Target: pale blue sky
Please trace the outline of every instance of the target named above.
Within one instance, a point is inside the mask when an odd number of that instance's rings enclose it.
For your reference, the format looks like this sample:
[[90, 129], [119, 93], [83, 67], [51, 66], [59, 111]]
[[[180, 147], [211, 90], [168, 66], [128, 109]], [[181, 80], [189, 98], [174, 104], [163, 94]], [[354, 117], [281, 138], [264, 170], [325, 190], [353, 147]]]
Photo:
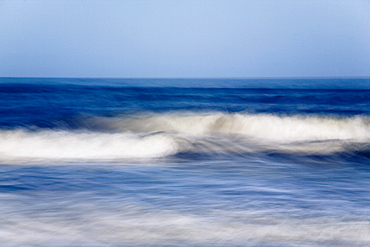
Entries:
[[0, 0], [0, 77], [141, 77], [231, 77], [236, 78], [267, 77], [370, 77], [370, 0], [187, 0]]

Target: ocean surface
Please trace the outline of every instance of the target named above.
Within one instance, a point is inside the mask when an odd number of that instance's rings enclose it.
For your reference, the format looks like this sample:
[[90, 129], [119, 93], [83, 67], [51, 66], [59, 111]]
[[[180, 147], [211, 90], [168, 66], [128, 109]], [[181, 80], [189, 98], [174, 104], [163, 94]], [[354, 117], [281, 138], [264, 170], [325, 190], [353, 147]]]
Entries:
[[253, 79], [247, 80], [207, 79], [121, 79], [0, 78], [0, 246], [256, 246], [272, 247], [281, 246], [370, 246], [370, 79]]

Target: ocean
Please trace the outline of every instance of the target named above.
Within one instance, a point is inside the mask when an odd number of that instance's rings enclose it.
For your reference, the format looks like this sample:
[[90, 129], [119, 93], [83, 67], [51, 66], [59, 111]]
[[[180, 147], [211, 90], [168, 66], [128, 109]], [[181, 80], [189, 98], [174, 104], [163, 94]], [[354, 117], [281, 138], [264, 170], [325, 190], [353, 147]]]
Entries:
[[339, 78], [335, 79], [86, 79], [61, 78], [0, 78], [0, 246], [256, 246], [272, 247], [281, 246], [370, 246], [370, 79]]

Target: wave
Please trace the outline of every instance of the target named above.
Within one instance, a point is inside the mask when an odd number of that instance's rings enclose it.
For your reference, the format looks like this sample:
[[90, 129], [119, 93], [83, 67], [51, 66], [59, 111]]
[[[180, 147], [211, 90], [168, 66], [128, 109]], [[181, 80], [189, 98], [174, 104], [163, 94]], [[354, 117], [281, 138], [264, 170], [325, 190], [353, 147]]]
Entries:
[[237, 135], [243, 138], [287, 143], [301, 141], [349, 140], [358, 141], [365, 141], [370, 139], [370, 118], [362, 116], [351, 117], [309, 116], [305, 115], [285, 116], [281, 116], [269, 114], [236, 114], [214, 113], [202, 113], [198, 114], [190, 113], [174, 114], [151, 114], [127, 117], [126, 116], [109, 118], [97, 117], [89, 119], [89, 126], [98, 126], [101, 128], [107, 128], [115, 131], [150, 132], [171, 132], [182, 133], [194, 136], [214, 136]]
[[30, 160], [37, 161], [61, 160], [62, 161], [84, 161], [107, 160], [115, 160], [131, 158], [151, 158], [167, 156], [176, 153], [176, 144], [173, 139], [163, 134], [155, 135], [151, 135], [143, 137], [122, 133], [106, 134], [108, 133], [86, 132], [64, 131], [59, 130], [55, 131], [36, 131], [17, 130], [13, 131], [4, 131], [0, 132], [1, 143], [0, 144], [0, 151], [1, 161], [10, 162], [26, 162]]
[[30, 130], [26, 129], [6, 130], [0, 130], [0, 162], [56, 161], [56, 160], [77, 162], [84, 161], [114, 161], [128, 159], [146, 159], [166, 157], [182, 153], [201, 153], [229, 155], [263, 152], [298, 153], [309, 154], [330, 154], [344, 152], [365, 152], [369, 151], [370, 129], [370, 119], [365, 116], [346, 117], [330, 116], [307, 116], [302, 115], [284, 116], [265, 114], [244, 114], [175, 112], [173, 113], [130, 115], [110, 117], [89, 117], [81, 121], [81, 129], [75, 130], [46, 129]]

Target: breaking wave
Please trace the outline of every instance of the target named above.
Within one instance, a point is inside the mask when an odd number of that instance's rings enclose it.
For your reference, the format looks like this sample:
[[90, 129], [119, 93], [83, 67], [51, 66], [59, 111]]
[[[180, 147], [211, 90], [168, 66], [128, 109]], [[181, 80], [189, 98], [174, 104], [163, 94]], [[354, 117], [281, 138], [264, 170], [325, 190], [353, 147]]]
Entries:
[[16, 162], [33, 160], [90, 161], [154, 158], [166, 157], [180, 153], [197, 153], [238, 154], [258, 152], [302, 153], [329, 154], [341, 152], [365, 151], [369, 150], [370, 130], [370, 117], [362, 116], [347, 117], [302, 115], [285, 116], [266, 114], [243, 114], [174, 112], [176, 113], [148, 114], [108, 117], [91, 117], [81, 120], [81, 128], [76, 130], [46, 129], [31, 130], [27, 129], [5, 130], [0, 131], [0, 162]]
[[132, 158], [149, 158], [162, 157], [176, 153], [176, 143], [172, 138], [164, 135], [151, 135], [144, 137], [121, 133], [107, 134], [108, 133], [88, 132], [58, 131], [33, 131], [17, 130], [15, 131], [4, 131], [0, 133], [1, 142], [0, 149], [1, 160], [9, 162], [13, 161], [42, 160], [81, 161], [108, 160], [114, 160]]
[[184, 113], [182, 114], [158, 114], [127, 117], [99, 118], [92, 118], [90, 124], [103, 128], [107, 128], [118, 131], [149, 132], [156, 132], [160, 131], [182, 133], [194, 136], [210, 136], [215, 135], [219, 136], [232, 135], [237, 135], [243, 138], [287, 143], [299, 141], [312, 141], [343, 140], [364, 141], [370, 139], [370, 118], [357, 116], [355, 117], [331, 117], [299, 115], [291, 116], [281, 116], [269, 114], [243, 114], [207, 113], [200, 114]]

